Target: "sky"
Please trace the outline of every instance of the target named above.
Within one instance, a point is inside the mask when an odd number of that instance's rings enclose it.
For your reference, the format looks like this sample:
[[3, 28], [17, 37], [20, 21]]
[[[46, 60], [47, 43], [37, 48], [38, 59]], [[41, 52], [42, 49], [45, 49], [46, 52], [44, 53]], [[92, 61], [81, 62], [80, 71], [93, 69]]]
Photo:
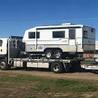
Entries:
[[77, 24], [82, 24], [91, 26], [95, 28], [96, 30], [96, 39], [98, 40], [98, 4], [98, 0], [0, 0], [0, 37], [7, 37], [11, 35], [14, 35], [23, 36], [23, 35], [25, 31], [26, 30], [35, 26], [43, 25], [58, 24], [65, 23], [65, 22]]

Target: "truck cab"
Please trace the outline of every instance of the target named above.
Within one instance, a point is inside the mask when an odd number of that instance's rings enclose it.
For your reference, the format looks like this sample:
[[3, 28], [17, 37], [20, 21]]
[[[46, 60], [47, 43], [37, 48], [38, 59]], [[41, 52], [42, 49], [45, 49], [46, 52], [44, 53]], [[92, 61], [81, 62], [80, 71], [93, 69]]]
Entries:
[[22, 51], [24, 47], [23, 48], [22, 37], [16, 36], [12, 36], [8, 38], [0, 38], [0, 62], [3, 58], [4, 61], [6, 57], [6, 61], [8, 61], [8, 58], [12, 57], [16, 58], [19, 57], [20, 53], [20, 51]]

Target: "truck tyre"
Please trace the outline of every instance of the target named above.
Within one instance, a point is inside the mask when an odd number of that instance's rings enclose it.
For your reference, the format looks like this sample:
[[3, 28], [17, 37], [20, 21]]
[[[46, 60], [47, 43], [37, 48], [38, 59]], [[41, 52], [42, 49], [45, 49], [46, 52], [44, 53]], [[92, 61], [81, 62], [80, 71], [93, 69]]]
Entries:
[[60, 62], [54, 62], [52, 63], [51, 64], [51, 70], [56, 73], [60, 73], [63, 72], [64, 68], [62, 63]]
[[0, 69], [3, 70], [9, 69], [8, 68], [5, 60], [2, 60], [0, 63]]
[[54, 58], [58, 59], [61, 58], [62, 54], [62, 51], [60, 49], [56, 49], [55, 51], [54, 49]]
[[47, 58], [49, 59], [52, 58], [52, 49], [47, 49], [45, 52], [46, 59]]

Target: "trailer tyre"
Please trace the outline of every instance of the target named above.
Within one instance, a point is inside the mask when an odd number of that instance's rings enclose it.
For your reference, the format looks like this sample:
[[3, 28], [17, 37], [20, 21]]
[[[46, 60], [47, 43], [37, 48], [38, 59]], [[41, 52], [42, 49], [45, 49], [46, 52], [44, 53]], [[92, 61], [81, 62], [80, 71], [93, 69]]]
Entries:
[[9, 69], [8, 68], [5, 60], [2, 60], [0, 63], [0, 69], [3, 70]]
[[64, 71], [64, 68], [62, 63], [60, 62], [53, 62], [51, 65], [51, 70], [56, 73], [60, 73]]

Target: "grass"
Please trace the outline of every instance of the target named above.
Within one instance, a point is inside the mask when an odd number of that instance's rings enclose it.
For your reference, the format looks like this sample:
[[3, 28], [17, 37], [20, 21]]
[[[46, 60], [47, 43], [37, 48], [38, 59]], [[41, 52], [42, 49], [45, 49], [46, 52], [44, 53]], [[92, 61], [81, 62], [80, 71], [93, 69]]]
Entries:
[[52, 79], [39, 77], [27, 75], [21, 75], [17, 74], [19, 75], [0, 75], [0, 98], [97, 98], [98, 94], [98, 81], [79, 80], [67, 79]]

